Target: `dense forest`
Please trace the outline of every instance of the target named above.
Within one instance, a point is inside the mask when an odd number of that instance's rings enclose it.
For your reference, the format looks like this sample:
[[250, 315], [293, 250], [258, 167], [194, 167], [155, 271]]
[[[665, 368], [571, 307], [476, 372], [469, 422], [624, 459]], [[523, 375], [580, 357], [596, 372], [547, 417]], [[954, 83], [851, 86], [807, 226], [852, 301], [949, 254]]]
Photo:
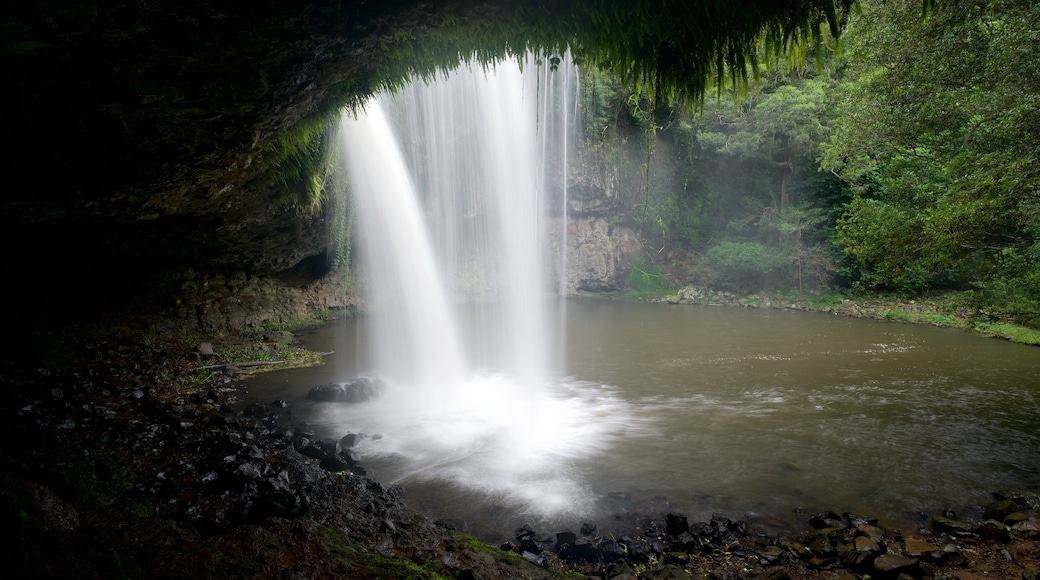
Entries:
[[598, 69], [584, 70], [585, 162], [617, 180], [623, 211], [612, 219], [640, 229], [646, 248], [643, 271], [677, 261], [686, 264], [672, 280], [739, 292], [770, 290], [825, 291], [894, 295], [906, 298], [943, 293], [949, 306], [979, 319], [998, 319], [1036, 328], [1040, 325], [1040, 181], [1036, 154], [1040, 149], [1040, 72], [1034, 59], [1040, 52], [1040, 6], [1028, 1], [950, 1], [924, 10], [918, 0], [861, 1], [839, 42], [822, 33], [805, 47], [804, 58], [770, 58], [763, 49], [749, 86], [719, 86], [698, 104], [673, 99], [648, 83], [632, 85]]

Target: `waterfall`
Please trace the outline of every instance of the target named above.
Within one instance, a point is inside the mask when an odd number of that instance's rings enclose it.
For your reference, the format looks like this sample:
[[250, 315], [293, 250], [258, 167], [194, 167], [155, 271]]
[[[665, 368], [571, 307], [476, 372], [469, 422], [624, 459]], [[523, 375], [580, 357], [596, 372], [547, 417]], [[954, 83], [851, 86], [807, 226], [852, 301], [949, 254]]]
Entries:
[[358, 117], [345, 116], [340, 131], [357, 214], [373, 354], [371, 366], [390, 385], [383, 399], [335, 413], [346, 429], [380, 434], [367, 442], [363, 454], [385, 458], [391, 481], [439, 480], [478, 490], [543, 514], [581, 508], [584, 488], [575, 461], [589, 457], [611, 444], [621, 414], [606, 387], [564, 378], [560, 288], [565, 288], [564, 239], [550, 250], [548, 222], [557, 218], [565, 229], [567, 148], [578, 140], [566, 136], [575, 130], [576, 70], [568, 58], [548, 66], [529, 57], [523, 67], [510, 60], [488, 68], [463, 67], [428, 83], [415, 83], [395, 95], [374, 99]]

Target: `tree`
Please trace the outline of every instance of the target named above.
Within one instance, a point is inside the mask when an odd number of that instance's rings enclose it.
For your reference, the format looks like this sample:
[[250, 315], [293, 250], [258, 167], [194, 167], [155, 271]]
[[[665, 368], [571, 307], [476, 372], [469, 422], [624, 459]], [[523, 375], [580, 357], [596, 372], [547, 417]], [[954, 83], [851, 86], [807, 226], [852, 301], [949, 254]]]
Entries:
[[[742, 214], [730, 224], [729, 241], [721, 243], [708, 254], [718, 268], [731, 269], [742, 281], [773, 285], [797, 284], [800, 290], [807, 283], [816, 286], [828, 283], [834, 264], [822, 245], [826, 238], [815, 234], [829, 222], [826, 207], [821, 207], [814, 190], [801, 182], [806, 180], [802, 170], [816, 166], [814, 156], [827, 134], [827, 81], [821, 76], [791, 78], [778, 75], [762, 94], [752, 96], [728, 109], [720, 108], [716, 116], [703, 126], [697, 135], [702, 146], [728, 162], [726, 171], [719, 174], [716, 179], [734, 181], [742, 174], [760, 176], [756, 181], [748, 182], [749, 188], [735, 193], [741, 198]], [[760, 255], [769, 254], [768, 267], [759, 271], [757, 277], [749, 277], [750, 268], [766, 264], [764, 260], [730, 259], [750, 255], [748, 243], [758, 244]], [[798, 199], [798, 191], [804, 199]]]
[[863, 283], [906, 291], [919, 291], [950, 283], [968, 285], [983, 293], [1000, 279], [1002, 287], [1019, 287], [1035, 301], [1040, 295], [1017, 282], [1032, 277], [1040, 268], [1040, 171], [1036, 167], [1040, 145], [1040, 73], [1035, 60], [1040, 51], [1040, 6], [1026, 0], [974, 1], [950, 0], [923, 16], [918, 1], [864, 2], [862, 16], [853, 20], [844, 39], [850, 63], [834, 133], [825, 150], [822, 167], [844, 178], [857, 192], [842, 221], [839, 233], [846, 250], [863, 267]]
[[799, 168], [798, 161], [800, 157], [813, 154], [825, 137], [827, 130], [822, 121], [822, 116], [825, 103], [825, 82], [818, 79], [808, 79], [796, 84], [784, 84], [741, 107], [740, 114], [732, 122], [736, 130], [723, 135], [703, 134], [705, 141], [714, 142], [719, 153], [750, 159], [758, 158], [776, 166], [781, 172], [777, 194], [777, 208], [781, 215], [790, 203], [788, 187]]

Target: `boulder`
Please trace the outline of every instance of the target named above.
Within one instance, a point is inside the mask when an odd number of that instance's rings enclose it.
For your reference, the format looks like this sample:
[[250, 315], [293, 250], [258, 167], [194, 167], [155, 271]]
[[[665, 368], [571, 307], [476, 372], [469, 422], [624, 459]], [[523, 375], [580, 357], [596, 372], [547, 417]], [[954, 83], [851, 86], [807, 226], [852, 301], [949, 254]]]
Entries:
[[937, 559], [942, 553], [942, 548], [922, 539], [911, 537], [905, 540], [904, 548], [907, 555], [913, 557], [929, 556]]
[[666, 525], [666, 531], [669, 536], [676, 537], [683, 533], [688, 533], [690, 529], [687, 517], [683, 515], [675, 514], [667, 514], [665, 519]]
[[1028, 539], [1033, 539], [1040, 538], [1040, 522], [1030, 520], [1026, 520], [1017, 523], [1012, 526], [1012, 530], [1017, 537], [1022, 537]]
[[985, 517], [989, 519], [1001, 521], [1010, 514], [1021, 510], [1021, 508], [1017, 503], [1010, 499], [996, 501], [990, 504], [985, 507]]
[[934, 517], [932, 525], [933, 531], [946, 534], [957, 537], [963, 537], [970, 536], [973, 531], [971, 523], [959, 521], [943, 517]]
[[859, 552], [865, 552], [873, 554], [880, 553], [881, 549], [879, 543], [868, 537], [864, 536], [857, 536], [854, 541], [854, 549]]
[[844, 529], [846, 526], [842, 517], [833, 511], [828, 511], [811, 517], [809, 520], [810, 525], [818, 529]]
[[312, 388], [308, 393], [308, 398], [314, 401], [323, 402], [352, 403], [359, 403], [377, 399], [381, 396], [385, 389], [385, 382], [377, 377], [363, 376], [351, 381], [325, 384]]
[[652, 550], [649, 543], [644, 538], [634, 538], [627, 536], [622, 536], [619, 541], [633, 562], [640, 563], [644, 563], [649, 562]]
[[581, 537], [576, 539], [573, 543], [564, 545], [559, 551], [559, 555], [563, 558], [572, 561], [579, 560], [596, 563], [600, 560], [600, 551], [592, 539], [585, 537]]
[[1002, 522], [992, 519], [988, 519], [977, 526], [974, 530], [976, 534], [985, 539], [996, 541], [1006, 541], [1008, 538], [1008, 528]]
[[877, 557], [874, 561], [874, 569], [879, 573], [885, 576], [894, 576], [901, 573], [907, 573], [917, 567], [918, 560], [906, 556], [894, 554], [884, 554]]
[[368, 437], [364, 434], [358, 433], [348, 433], [341, 438], [339, 442], [341, 447], [344, 449], [349, 449], [354, 447]]
[[577, 539], [576, 534], [569, 530], [564, 530], [556, 533], [556, 547], [557, 551], [561, 551], [566, 546], [574, 544]]

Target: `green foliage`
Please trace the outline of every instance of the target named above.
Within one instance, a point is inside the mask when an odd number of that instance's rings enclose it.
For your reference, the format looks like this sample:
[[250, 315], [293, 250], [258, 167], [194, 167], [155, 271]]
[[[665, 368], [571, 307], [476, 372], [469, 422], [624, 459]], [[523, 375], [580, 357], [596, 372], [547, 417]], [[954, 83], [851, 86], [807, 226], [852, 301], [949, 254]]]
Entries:
[[1040, 145], [1040, 77], [1034, 59], [1040, 52], [1040, 5], [1023, 0], [979, 4], [966, 0], [944, 2], [922, 19], [919, 2], [865, 2], [862, 16], [852, 19], [845, 44], [849, 62], [834, 132], [825, 149], [821, 167], [840, 175], [856, 192], [839, 227], [840, 242], [859, 268], [859, 284], [910, 293], [945, 287], [975, 287], [970, 296], [978, 312], [1034, 324], [1038, 297], [1027, 288], [1035, 287], [1040, 226], [1040, 172], [1037, 155]]
[[336, 157], [331, 149], [335, 140], [331, 138], [339, 114], [324, 116], [316, 115], [286, 131], [259, 155], [257, 162], [268, 169], [267, 179], [283, 188], [281, 203], [301, 212], [315, 211], [329, 201], [331, 173], [335, 171], [336, 164], [329, 162]]
[[332, 216], [332, 241], [331, 245], [332, 255], [330, 263], [333, 270], [343, 272], [345, 276], [350, 270], [351, 234], [355, 213], [349, 197], [345, 194], [335, 195], [331, 210]]
[[675, 287], [665, 276], [657, 265], [640, 256], [632, 261], [627, 278], [627, 285], [630, 291], [626, 296], [632, 298], [656, 298], [666, 296], [674, 293]]
[[[826, 34], [837, 36], [852, 3], [845, 0], [800, 2], [782, 5], [767, 1], [750, 1], [737, 4], [708, 2], [669, 4], [644, 0], [617, 3], [606, 0], [586, 0], [572, 3], [571, 20], [549, 9], [544, 15], [573, 32], [577, 56], [585, 64], [593, 64], [617, 74], [625, 83], [645, 86], [669, 103], [682, 96], [700, 99], [713, 83], [721, 90], [725, 84], [746, 88], [749, 76], [756, 76], [759, 62], [790, 55], [796, 62], [805, 57], [804, 47], [818, 45]], [[541, 26], [552, 27], [552, 22], [543, 21]]]
[[717, 273], [719, 287], [742, 292], [763, 287], [783, 265], [784, 260], [778, 249], [754, 242], [725, 241], [709, 249], [706, 258]]
[[705, 132], [703, 138], [707, 144], [720, 154], [746, 159], [760, 159], [776, 165], [778, 170], [794, 172], [794, 159], [815, 152], [828, 130], [824, 124], [825, 90], [826, 84], [823, 80], [810, 78], [776, 86], [753, 98], [735, 110], [732, 117], [719, 109], [717, 132]]
[[962, 294], [959, 305], [972, 313], [972, 319], [976, 321], [1006, 321], [1029, 328], [1040, 329], [1040, 261], [1033, 255], [1006, 251], [1002, 256], [1003, 261], [1000, 272], [976, 283], [974, 289]]
[[587, 142], [593, 145], [592, 152], [597, 150], [595, 146], [605, 143], [615, 132], [622, 109], [621, 104], [629, 99], [618, 98], [624, 91], [620, 81], [616, 76], [595, 66], [583, 67], [582, 96], [583, 128]]
[[937, 262], [935, 255], [929, 252], [921, 235], [926, 217], [914, 208], [901, 207], [881, 200], [858, 197], [849, 204], [845, 214], [838, 223], [839, 239], [848, 254], [852, 256], [861, 267], [858, 283], [867, 288], [880, 289], [885, 288], [908, 294], [916, 293], [930, 286], [942, 272], [941, 264]]

